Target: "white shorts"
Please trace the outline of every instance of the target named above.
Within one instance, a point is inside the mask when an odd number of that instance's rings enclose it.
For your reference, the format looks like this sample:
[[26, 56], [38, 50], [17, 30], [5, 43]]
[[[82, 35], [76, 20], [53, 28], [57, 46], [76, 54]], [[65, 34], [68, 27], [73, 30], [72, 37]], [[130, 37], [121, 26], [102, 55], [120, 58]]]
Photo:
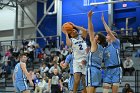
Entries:
[[74, 73], [78, 72], [79, 74], [79, 72], [83, 74], [84, 75], [86, 75], [86, 66], [81, 64], [81, 62], [73, 62], [73, 71]]

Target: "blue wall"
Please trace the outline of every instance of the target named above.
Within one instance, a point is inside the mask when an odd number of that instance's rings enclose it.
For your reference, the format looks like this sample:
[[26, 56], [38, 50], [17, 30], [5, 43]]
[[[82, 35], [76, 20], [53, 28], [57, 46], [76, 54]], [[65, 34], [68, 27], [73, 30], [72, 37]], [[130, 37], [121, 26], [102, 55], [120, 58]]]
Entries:
[[[54, 15], [47, 15], [39, 27], [39, 28], [45, 37], [46, 36], [51, 36], [56, 35], [56, 29], [57, 31], [56, 27], [57, 28], [56, 24], [57, 26], [57, 15], [56, 14]], [[40, 21], [44, 14], [44, 4], [39, 2], [37, 4], [37, 23]], [[44, 39], [37, 39], [38, 44], [39, 42], [40, 47], [44, 47], [46, 45], [46, 41], [45, 43]], [[47, 0], [50, 2], [47, 3], [47, 7], [49, 7], [49, 6], [53, 0]], [[37, 31], [37, 37], [41, 37], [39, 33]], [[52, 9], [49, 11], [53, 11], [53, 9]]]
[[[62, 15], [63, 13], [62, 19], [62, 23], [68, 22], [72, 22], [77, 25], [82, 26], [86, 28], [87, 28], [87, 15], [88, 11], [93, 10], [95, 12], [93, 16], [93, 23], [95, 31], [96, 32], [100, 31], [104, 31], [104, 29], [103, 25], [101, 21], [101, 15], [103, 11], [104, 13], [105, 18], [106, 22], [108, 19], [107, 14], [108, 16], [108, 5], [103, 5], [95, 7], [87, 5], [88, 6], [84, 6], [84, 0], [63, 0], [62, 7]], [[65, 40], [65, 36], [63, 33], [62, 38], [62, 40], [66, 41]], [[97, 1], [102, 1], [102, 2], [105, 0], [99, 0]], [[94, 0], [90, 0], [88, 1], [92, 1]]]
[[[122, 2], [124, 3], [119, 3], [114, 5], [114, 23], [116, 23], [116, 26], [120, 29], [121, 28], [125, 28], [126, 18], [130, 18], [128, 24], [128, 28], [133, 28], [134, 30], [132, 31], [137, 31], [137, 28], [140, 24], [140, 4], [135, 2]], [[123, 4], [127, 4], [127, 7], [123, 7]]]
[[[87, 3], [83, 2], [86, 0], [62, 0], [62, 24], [66, 22], [72, 22], [77, 25], [83, 26], [83, 27], [87, 28], [87, 14], [89, 10], [93, 10], [95, 12], [93, 16], [93, 23], [95, 31], [96, 32], [100, 31], [104, 31], [104, 29], [103, 25], [101, 21], [101, 13], [104, 12], [104, 14], [106, 22], [107, 22], [108, 18], [108, 5], [100, 5], [96, 7], [90, 6], [88, 4], [95, 0], [87, 0], [88, 1], [90, 1]], [[139, 3], [131, 2], [125, 2], [126, 5], [127, 3], [127, 7], [123, 8], [122, 6], [124, 3], [120, 3], [114, 4], [114, 22], [119, 29], [123, 27], [124, 29], [125, 27], [125, 18], [127, 17], [131, 17], [131, 19], [129, 21], [129, 27], [133, 27], [135, 32], [138, 26], [140, 26], [140, 5]], [[46, 16], [45, 20], [42, 23], [39, 28], [43, 33], [46, 36], [56, 35], [57, 27], [56, 28], [57, 22], [57, 16], [55, 15], [51, 16]], [[37, 22], [40, 20], [43, 15], [43, 4], [38, 2], [37, 7], [38, 5], [37, 14]], [[39, 44], [41, 44], [43, 47], [44, 41], [45, 40], [38, 40]], [[65, 41], [65, 36], [66, 35], [62, 34], [62, 40]], [[49, 1], [48, 5], [54, 0], [47, 0]], [[98, 2], [104, 2], [104, 0], [98, 0]], [[37, 36], [41, 36], [38, 34], [37, 32]], [[52, 11], [54, 10], [52, 9], [51, 9]]]

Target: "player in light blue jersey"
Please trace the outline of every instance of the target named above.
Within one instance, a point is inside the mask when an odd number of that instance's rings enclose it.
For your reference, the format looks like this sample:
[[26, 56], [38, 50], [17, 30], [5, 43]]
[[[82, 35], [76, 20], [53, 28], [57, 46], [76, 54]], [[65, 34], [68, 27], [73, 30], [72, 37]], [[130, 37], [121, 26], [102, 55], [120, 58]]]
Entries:
[[[65, 62], [61, 62], [60, 64], [63, 69], [67, 67], [69, 64], [70, 68], [70, 76], [68, 84], [68, 87], [70, 91], [70, 93], [73, 93], [74, 77], [73, 73], [74, 75], [73, 70], [73, 58], [72, 51], [73, 50], [69, 49], [69, 53], [66, 57]], [[78, 87], [78, 91], [79, 91], [83, 90], [83, 86], [81, 80], [80, 83]]]
[[105, 77], [103, 79], [103, 93], [107, 93], [109, 92], [109, 88], [112, 88], [112, 93], [118, 93], [119, 84], [120, 84], [122, 76], [122, 70], [120, 64], [121, 64], [120, 62], [120, 58], [119, 54], [120, 50], [120, 41], [117, 37], [117, 33], [112, 31], [111, 30], [107, 24], [106, 23], [104, 19], [103, 13], [102, 15], [102, 21], [104, 25], [105, 29], [107, 33], [106, 40], [108, 43], [108, 44], [104, 50], [104, 62], [106, 69], [104, 73], [105, 73]]
[[[86, 42], [85, 39], [87, 34], [85, 33], [87, 33], [86, 29], [85, 29], [82, 27], [76, 25], [72, 23], [69, 24], [73, 25], [73, 29], [70, 34], [66, 33], [68, 32], [63, 29], [62, 30], [63, 32], [66, 36], [66, 42], [67, 46], [70, 46], [72, 48], [73, 52], [73, 64], [74, 80], [74, 84], [73, 93], [76, 93], [80, 82], [80, 78], [81, 79], [84, 87], [84, 93], [86, 93], [86, 87], [85, 80], [86, 68], [85, 63], [87, 62], [85, 62], [87, 54], [86, 52], [87, 48]], [[80, 29], [81, 33], [79, 34], [78, 32]]]
[[20, 57], [20, 61], [15, 67], [13, 74], [13, 83], [17, 93], [30, 93], [29, 88], [27, 84], [27, 81], [28, 79], [32, 87], [34, 85], [32, 81], [32, 77], [30, 73], [29, 74], [26, 68], [27, 57], [26, 54], [21, 54]]
[[95, 35], [94, 28], [92, 22], [92, 17], [93, 13], [94, 12], [90, 11], [88, 13], [88, 29], [91, 45], [90, 50], [87, 57], [87, 61], [86, 65], [87, 63], [86, 80], [86, 85], [87, 93], [96, 93], [96, 88], [100, 86], [101, 86], [101, 77], [102, 79], [101, 70], [101, 64], [103, 60], [103, 49], [104, 51], [103, 45], [105, 44], [106, 40], [105, 36], [101, 33], [99, 32], [96, 34]]

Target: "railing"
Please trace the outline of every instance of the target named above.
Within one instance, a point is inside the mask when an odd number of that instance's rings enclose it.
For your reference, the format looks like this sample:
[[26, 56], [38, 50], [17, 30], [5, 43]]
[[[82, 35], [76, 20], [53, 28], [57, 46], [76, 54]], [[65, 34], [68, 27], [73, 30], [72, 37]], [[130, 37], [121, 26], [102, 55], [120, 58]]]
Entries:
[[[60, 36], [54, 35], [55, 36], [51, 36], [39, 37], [27, 39], [23, 39], [13, 40], [8, 40], [0, 41], [0, 51], [4, 51], [4, 52], [8, 50], [11, 46], [17, 46], [20, 47], [24, 41], [28, 41], [32, 40], [37, 41], [38, 44], [38, 41], [42, 39], [43, 41], [45, 37], [46, 41], [45, 40], [44, 45], [46, 44], [48, 44], [48, 41], [50, 37], [53, 39], [55, 39], [54, 42], [56, 44], [55, 48], [56, 46], [58, 48], [60, 45]], [[42, 48], [45, 47], [45, 46], [42, 47]], [[42, 42], [42, 41], [41, 40], [41, 42]], [[15, 44], [16, 44], [17, 45], [15, 45]]]

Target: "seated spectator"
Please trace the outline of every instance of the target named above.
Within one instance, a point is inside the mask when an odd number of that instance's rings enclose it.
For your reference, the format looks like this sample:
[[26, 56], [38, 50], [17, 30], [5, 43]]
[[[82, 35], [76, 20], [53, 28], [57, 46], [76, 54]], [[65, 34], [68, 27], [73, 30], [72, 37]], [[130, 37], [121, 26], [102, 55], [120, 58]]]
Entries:
[[126, 83], [124, 88], [122, 89], [122, 93], [134, 93], [130, 86], [130, 84]]
[[61, 69], [60, 68], [57, 64], [58, 63], [54, 63], [54, 66], [51, 67], [49, 71], [49, 73], [53, 73], [54, 69], [57, 69], [59, 74], [61, 73]]
[[35, 85], [35, 92], [33, 93], [39, 93], [37, 92], [42, 93], [44, 88], [45, 88], [46, 82], [44, 78], [43, 76], [43, 78], [41, 77], [37, 79], [39, 80], [38, 81]]
[[49, 70], [49, 69], [44, 62], [43, 64], [42, 62], [42, 66], [40, 68], [40, 74], [43, 75], [43, 74], [48, 72]]
[[14, 57], [18, 57], [19, 53], [20, 50], [18, 46], [15, 46], [13, 49], [13, 55]]
[[4, 74], [6, 79], [7, 77], [8, 79], [8, 77], [11, 73], [11, 67], [8, 65], [7, 60], [4, 65], [3, 64], [2, 69], [0, 75], [0, 77], [1, 79]]
[[126, 73], [127, 72], [131, 73], [129, 74], [132, 75], [135, 70], [133, 66], [133, 64], [134, 64], [132, 59], [130, 57], [126, 57], [126, 59], [123, 64], [124, 70], [124, 76]]

